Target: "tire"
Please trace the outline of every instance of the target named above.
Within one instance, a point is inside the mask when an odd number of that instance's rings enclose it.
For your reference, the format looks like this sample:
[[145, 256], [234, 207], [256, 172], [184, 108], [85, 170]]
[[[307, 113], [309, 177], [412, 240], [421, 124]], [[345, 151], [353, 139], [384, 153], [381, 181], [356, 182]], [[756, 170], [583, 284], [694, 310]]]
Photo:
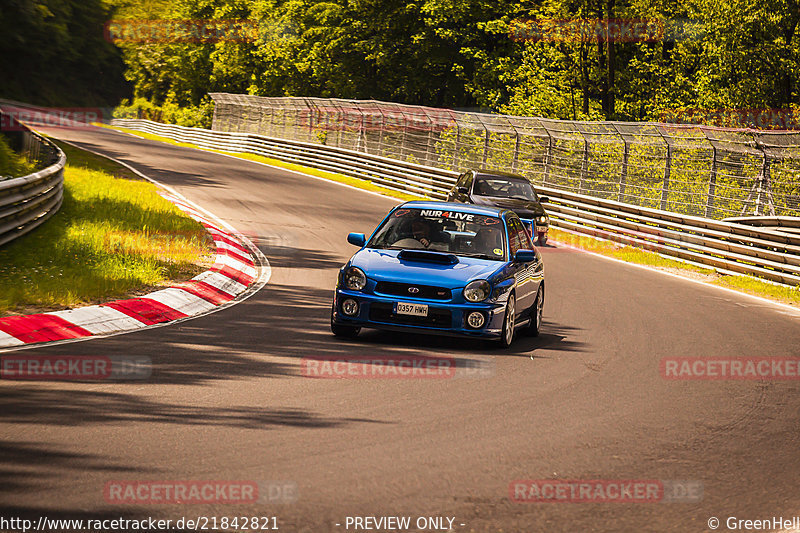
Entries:
[[542, 322], [542, 318], [544, 303], [544, 288], [542, 284], [540, 284], [535, 301], [531, 309], [530, 317], [530, 321], [527, 332], [529, 336], [538, 337], [539, 335]]
[[541, 234], [537, 239], [537, 245], [540, 246], [545, 246], [547, 242], [547, 234]]
[[333, 308], [331, 311], [331, 321], [330, 325], [333, 335], [340, 338], [354, 338], [360, 333], [361, 327], [342, 325], [334, 323], [333, 318]]
[[500, 341], [500, 347], [507, 348], [512, 344], [514, 337], [514, 328], [516, 321], [516, 302], [515, 295], [512, 293], [509, 297], [506, 308], [506, 313], [504, 317]]
[[360, 332], [360, 327], [341, 325], [331, 322], [331, 330], [334, 336], [342, 338], [352, 338], [357, 337]]

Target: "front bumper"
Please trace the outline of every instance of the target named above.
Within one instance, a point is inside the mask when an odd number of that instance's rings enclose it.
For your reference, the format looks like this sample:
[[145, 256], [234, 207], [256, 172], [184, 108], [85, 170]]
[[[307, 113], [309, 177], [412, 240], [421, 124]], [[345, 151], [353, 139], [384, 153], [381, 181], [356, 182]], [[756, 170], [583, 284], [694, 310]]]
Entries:
[[[336, 324], [366, 328], [402, 331], [415, 331], [429, 334], [468, 337], [500, 338], [505, 310], [505, 303], [454, 303], [435, 300], [427, 300], [397, 297], [389, 297], [337, 288], [335, 292], [332, 315], [332, 322]], [[393, 311], [393, 305], [398, 302], [428, 304], [428, 317], [411, 317], [404, 315], [396, 315]], [[484, 314], [486, 320], [482, 328], [472, 328], [466, 325], [466, 318], [472, 311], [478, 311]], [[341, 301], [351, 298], [359, 303], [358, 313], [353, 317], [343, 314], [341, 307]]]

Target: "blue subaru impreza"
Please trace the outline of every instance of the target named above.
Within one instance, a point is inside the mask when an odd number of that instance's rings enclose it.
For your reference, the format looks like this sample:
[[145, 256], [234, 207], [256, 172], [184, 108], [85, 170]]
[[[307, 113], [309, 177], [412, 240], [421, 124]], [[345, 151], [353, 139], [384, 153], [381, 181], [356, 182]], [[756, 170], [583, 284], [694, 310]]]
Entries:
[[365, 234], [349, 233], [348, 242], [361, 248], [340, 270], [332, 307], [331, 328], [335, 336], [354, 337], [364, 328], [369, 328], [497, 339], [503, 347], [511, 345], [516, 330], [524, 327], [531, 335], [538, 336], [541, 323], [545, 292], [543, 265], [540, 253], [534, 248], [529, 234], [520, 218], [512, 210], [455, 203], [415, 201], [396, 206], [367, 240]]

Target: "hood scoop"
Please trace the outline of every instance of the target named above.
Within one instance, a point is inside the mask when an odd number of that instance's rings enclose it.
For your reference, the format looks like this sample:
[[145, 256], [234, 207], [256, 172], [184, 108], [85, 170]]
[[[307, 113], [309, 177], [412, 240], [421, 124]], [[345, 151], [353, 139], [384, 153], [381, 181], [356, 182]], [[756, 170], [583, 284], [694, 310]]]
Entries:
[[459, 262], [458, 258], [452, 254], [430, 251], [404, 249], [396, 256], [401, 260], [432, 263], [446, 265], [451, 265]]

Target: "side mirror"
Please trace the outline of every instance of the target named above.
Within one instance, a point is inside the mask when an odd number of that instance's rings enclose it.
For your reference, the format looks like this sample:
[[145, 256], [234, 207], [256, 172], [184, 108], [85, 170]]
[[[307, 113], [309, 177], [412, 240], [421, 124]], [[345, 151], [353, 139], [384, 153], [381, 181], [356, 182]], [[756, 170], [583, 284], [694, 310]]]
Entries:
[[468, 188], [464, 187], [459, 187], [458, 186], [457, 191], [459, 194], [468, 194], [469, 192]]
[[347, 237], [347, 241], [351, 244], [359, 247], [363, 247], [366, 242], [366, 238], [365, 234], [361, 233], [349, 233]]
[[546, 196], [540, 196], [539, 198], [539, 202], [542, 203], [548, 203], [550, 200], [550, 198]]
[[523, 263], [527, 263], [536, 261], [536, 252], [532, 250], [521, 249], [516, 252], [514, 256], [514, 262]]

